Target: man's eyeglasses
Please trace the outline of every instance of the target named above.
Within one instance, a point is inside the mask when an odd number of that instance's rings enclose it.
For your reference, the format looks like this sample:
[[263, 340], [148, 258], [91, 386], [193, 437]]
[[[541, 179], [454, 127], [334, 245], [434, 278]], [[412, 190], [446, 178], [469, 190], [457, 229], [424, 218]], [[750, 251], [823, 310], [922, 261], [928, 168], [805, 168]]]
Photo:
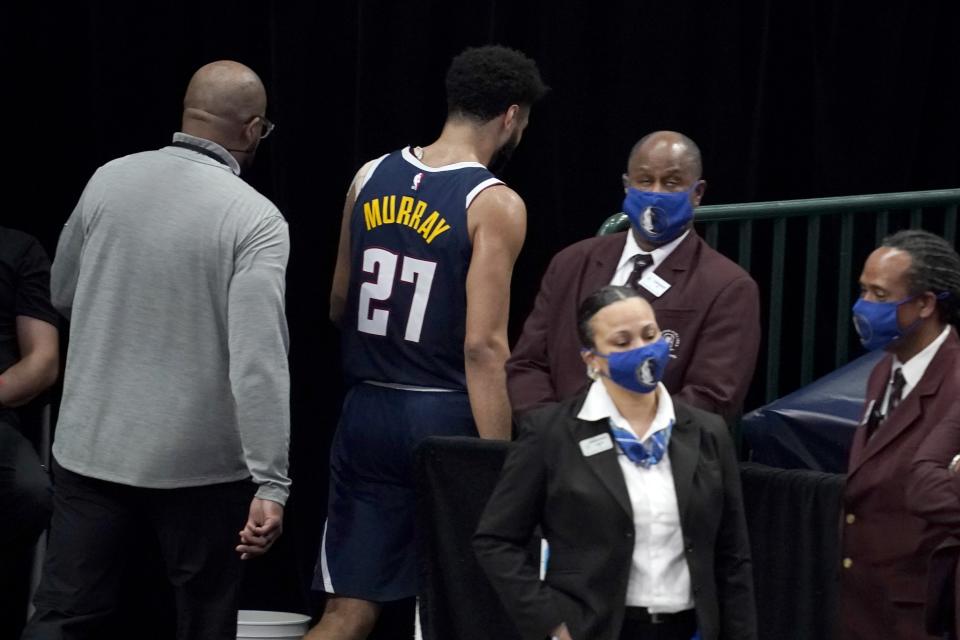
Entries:
[[255, 116], [261, 120], [262, 125], [260, 137], [261, 140], [267, 138], [274, 129], [276, 125], [272, 122], [265, 116]]
[[247, 126], [251, 122], [256, 119], [261, 120], [261, 132], [259, 136], [261, 140], [267, 138], [274, 129], [276, 125], [272, 122], [264, 115], [255, 115], [245, 121], [241, 121], [232, 117], [223, 116], [212, 112], [197, 108], [193, 108], [192, 110], [201, 112], [218, 119], [237, 123], [242, 122], [243, 126]]

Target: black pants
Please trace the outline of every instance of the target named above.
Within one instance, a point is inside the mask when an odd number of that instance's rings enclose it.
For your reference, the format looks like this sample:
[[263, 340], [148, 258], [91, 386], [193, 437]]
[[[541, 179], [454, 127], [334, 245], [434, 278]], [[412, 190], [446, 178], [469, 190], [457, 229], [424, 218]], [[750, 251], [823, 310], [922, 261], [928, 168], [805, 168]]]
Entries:
[[[127, 599], [121, 597], [128, 560], [143, 536], [155, 537], [167, 578], [173, 588], [176, 611], [176, 633], [178, 640], [235, 640], [241, 565], [235, 549], [254, 491], [253, 483], [246, 481], [177, 489], [146, 489], [102, 481], [67, 471], [54, 462], [54, 512], [42, 579], [34, 603], [37, 609], [22, 637], [26, 640], [68, 640], [143, 637], [142, 629], [118, 629], [119, 609]], [[149, 619], [142, 619], [140, 625], [152, 624]]]
[[655, 624], [641, 616], [632, 615], [632, 610], [628, 608], [621, 631], [620, 640], [691, 640], [697, 630], [696, 616], [693, 610], [674, 615], [666, 621]]
[[47, 472], [43, 469], [32, 444], [0, 413], [0, 513], [4, 514], [4, 523], [0, 530], [0, 613], [0, 639], [14, 638], [18, 637], [26, 618], [30, 572], [33, 548], [39, 535], [48, 524], [52, 507], [51, 487]]

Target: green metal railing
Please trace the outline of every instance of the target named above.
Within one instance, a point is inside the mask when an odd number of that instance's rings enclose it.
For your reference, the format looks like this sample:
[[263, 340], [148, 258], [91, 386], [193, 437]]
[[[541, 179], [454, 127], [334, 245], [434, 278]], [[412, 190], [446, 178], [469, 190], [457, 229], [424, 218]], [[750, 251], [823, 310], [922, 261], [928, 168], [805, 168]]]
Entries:
[[[767, 327], [767, 346], [764, 394], [767, 402], [779, 397], [782, 348], [785, 340], [782, 332], [788, 232], [788, 220], [794, 218], [806, 220], [803, 283], [802, 327], [800, 341], [800, 386], [806, 385], [814, 379], [818, 315], [818, 302], [824, 298], [818, 283], [820, 276], [822, 228], [824, 224], [837, 225], [836, 257], [828, 262], [836, 268], [836, 297], [834, 367], [842, 366], [848, 359], [851, 335], [850, 309], [854, 300], [860, 265], [853, 265], [855, 248], [871, 250], [888, 234], [901, 228], [925, 228], [940, 234], [956, 247], [957, 239], [957, 210], [960, 203], [960, 188], [928, 191], [704, 206], [697, 209], [695, 222], [704, 229], [703, 234], [708, 244], [724, 252], [756, 277], [754, 247], [758, 241], [770, 240], [769, 288], [766, 307]], [[601, 227], [597, 235], [625, 230], [630, 225], [625, 214], [612, 215]], [[738, 226], [735, 238], [736, 248], [721, 247], [721, 225], [735, 222]], [[756, 234], [755, 224], [768, 221], [773, 225], [769, 233]], [[872, 216], [872, 234], [864, 234], [862, 228]], [[861, 235], [855, 235], [859, 225]]]

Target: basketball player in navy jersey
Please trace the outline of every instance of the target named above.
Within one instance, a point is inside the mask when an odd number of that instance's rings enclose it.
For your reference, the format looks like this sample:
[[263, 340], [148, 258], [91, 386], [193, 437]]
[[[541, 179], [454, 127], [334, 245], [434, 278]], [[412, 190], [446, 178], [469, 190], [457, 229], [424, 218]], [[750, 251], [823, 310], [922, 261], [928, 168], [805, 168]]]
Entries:
[[522, 199], [493, 174], [520, 141], [533, 105], [547, 90], [533, 61], [517, 51], [496, 45], [465, 50], [453, 60], [446, 76], [448, 115], [440, 137], [427, 147], [406, 147], [361, 166], [349, 189], [343, 215], [337, 262], [331, 294], [331, 319], [342, 328], [343, 364], [349, 387], [332, 447], [329, 506], [313, 587], [329, 594], [323, 617], [305, 638], [311, 640], [362, 639], [372, 630], [383, 603], [415, 596], [413, 449], [425, 436], [440, 435], [510, 439], [511, 413], [505, 382], [505, 363], [508, 357], [507, 329], [511, 272], [524, 240], [527, 214]]

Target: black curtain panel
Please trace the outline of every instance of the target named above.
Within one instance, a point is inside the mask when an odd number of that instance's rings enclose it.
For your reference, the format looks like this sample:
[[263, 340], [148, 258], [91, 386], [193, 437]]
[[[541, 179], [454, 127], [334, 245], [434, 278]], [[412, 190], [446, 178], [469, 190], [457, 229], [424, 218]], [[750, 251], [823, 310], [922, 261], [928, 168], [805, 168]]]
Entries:
[[[520, 636], [474, 555], [471, 540], [487, 502], [497, 483], [508, 448], [507, 443], [469, 438], [444, 438], [432, 437], [425, 440], [417, 450], [416, 460], [417, 512], [421, 623], [425, 639], [486, 640], [490, 638], [520, 640]], [[528, 550], [533, 562], [539, 560], [540, 540], [534, 537]]]
[[[193, 71], [206, 62], [227, 57], [247, 63], [263, 77], [269, 92], [268, 114], [278, 127], [259, 149], [256, 166], [244, 178], [275, 202], [289, 220], [292, 243], [287, 296], [293, 382], [291, 464], [294, 486], [283, 539], [265, 558], [250, 563], [246, 576], [245, 607], [313, 611], [309, 587], [325, 519], [329, 446], [342, 399], [338, 334], [327, 319], [327, 304], [344, 196], [352, 176], [364, 161], [406, 144], [427, 144], [438, 135], [444, 116], [443, 75], [451, 57], [467, 46], [496, 42], [519, 48], [535, 58], [552, 92], [532, 113], [531, 125], [503, 178], [524, 197], [529, 212], [528, 237], [513, 278], [510, 336], [516, 340], [550, 257], [562, 247], [590, 235], [622, 202], [621, 176], [629, 149], [643, 133], [662, 128], [681, 130], [702, 146], [707, 184], [706, 204], [955, 187], [960, 185], [960, 125], [954, 93], [960, 74], [955, 35], [960, 5], [954, 0], [894, 0], [878, 3], [819, 0], [789, 3], [766, 0], [586, 3], [576, 0], [526, 2], [409, 0], [404, 2], [184, 1], [118, 3], [90, 0], [71, 3], [11, 3], [0, 25], [6, 103], [3, 225], [34, 233], [52, 255], [60, 229], [94, 169], [113, 158], [166, 144], [178, 126], [183, 92]], [[801, 299], [798, 287], [785, 290], [787, 301]]]
[[797, 469], [784, 470], [751, 463], [741, 463], [741, 478], [754, 566], [755, 593], [757, 602], [759, 638], [773, 640], [808, 640], [833, 638], [838, 604], [840, 560], [840, 524], [845, 475]]

